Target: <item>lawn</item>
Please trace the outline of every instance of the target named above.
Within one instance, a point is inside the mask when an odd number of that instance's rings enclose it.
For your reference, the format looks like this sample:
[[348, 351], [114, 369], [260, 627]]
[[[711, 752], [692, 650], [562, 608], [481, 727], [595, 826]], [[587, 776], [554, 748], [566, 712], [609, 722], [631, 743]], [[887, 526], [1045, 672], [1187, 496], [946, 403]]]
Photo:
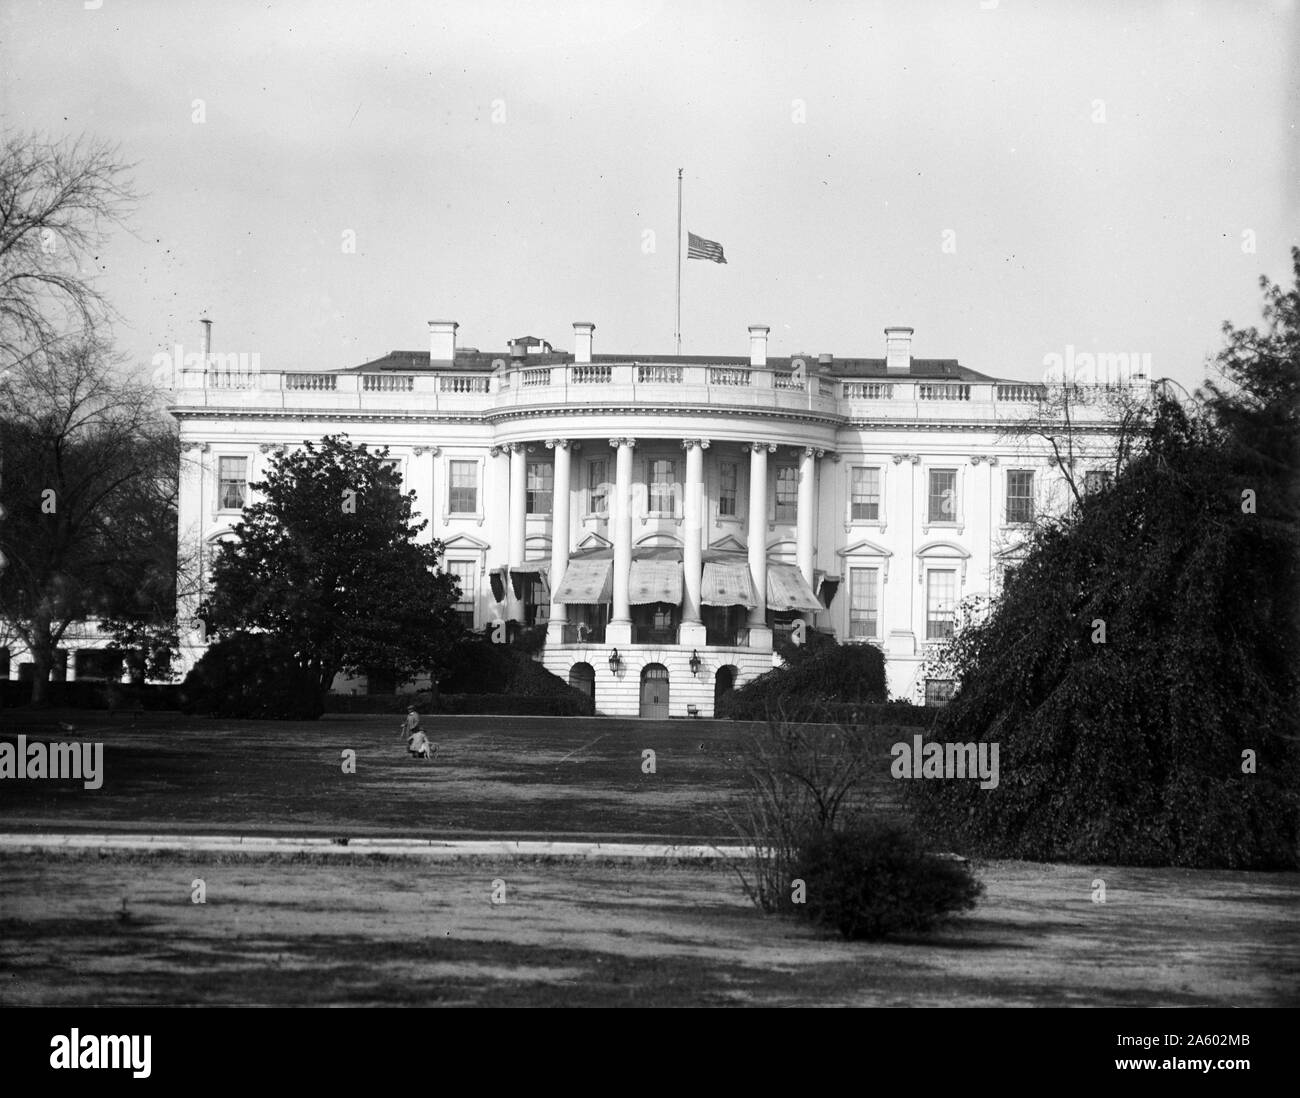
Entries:
[[[0, 1005], [505, 1005], [538, 1006], [690, 1005], [1017, 1006], [1102, 1005], [1300, 1005], [1300, 926], [1294, 916], [1300, 889], [1295, 875], [991, 863], [980, 870], [989, 894], [973, 915], [925, 939], [851, 944], [752, 908], [723, 866], [455, 863], [409, 860], [235, 859], [202, 854], [104, 858], [0, 855]], [[1091, 881], [1099, 875], [1108, 881], [1105, 905], [1091, 901]], [[191, 903], [194, 879], [205, 881], [206, 904]], [[503, 883], [502, 903], [492, 903], [494, 881]]]
[[[223, 721], [164, 714], [113, 715], [89, 711], [38, 715], [0, 710], [0, 737], [13, 741], [19, 732], [31, 738], [104, 743], [104, 783], [100, 790], [85, 790], [76, 781], [6, 781], [0, 784], [0, 830], [129, 828], [134, 830], [350, 836], [383, 834], [422, 838], [489, 835], [525, 838], [585, 837], [702, 840], [728, 836], [717, 810], [735, 782], [730, 762], [738, 726], [705, 721], [464, 717], [423, 718], [440, 751], [432, 763], [410, 759], [398, 734], [399, 716], [329, 715], [315, 722]], [[343, 772], [344, 750], [356, 751], [355, 774]], [[654, 750], [654, 773], [643, 773], [643, 750]], [[57, 721], [71, 722], [76, 731], [62, 731]]]
[[[0, 854], [0, 1005], [148, 1004], [783, 1005], [1300, 1005], [1300, 875], [995, 862], [978, 867], [988, 893], [973, 914], [927, 938], [852, 945], [802, 924], [757, 913], [726, 864], [609, 864], [530, 860], [447, 861], [355, 855], [238, 856], [201, 851], [142, 854], [48, 851]], [[0, 712], [0, 736], [104, 742], [104, 786], [92, 792], [74, 782], [0, 781], [0, 832], [63, 831], [439, 838], [470, 837], [735, 842], [719, 811], [735, 790], [734, 758], [744, 727], [722, 722], [451, 717], [426, 721], [440, 751], [433, 764], [407, 758], [395, 717], [332, 716], [310, 723], [211, 721], [165, 714], [44, 713]], [[896, 793], [885, 748], [874, 776], [882, 804]], [[206, 904], [191, 903], [194, 879], [204, 880]], [[356, 751], [356, 774], [343, 773], [341, 754]], [[1092, 902], [1097, 877], [1106, 881], [1106, 903]], [[504, 883], [504, 903], [492, 903], [496, 881]], [[645, 750], [654, 751], [654, 773], [643, 766]]]
[[[0, 738], [13, 742], [19, 733], [44, 740], [104, 742], [103, 788], [89, 791], [76, 781], [5, 781], [0, 784], [0, 830], [130, 830], [335, 836], [397, 835], [415, 838], [469, 837], [643, 839], [690, 842], [736, 840], [722, 815], [723, 803], [737, 790], [734, 754], [745, 725], [700, 720], [648, 721], [609, 718], [425, 717], [423, 723], [440, 750], [432, 762], [410, 759], [398, 734], [399, 716], [328, 715], [316, 722], [224, 721], [157, 713], [117, 714], [90, 711], [37, 714], [0, 710]], [[896, 804], [898, 791], [889, 778], [889, 754], [883, 749], [875, 773], [881, 804]], [[343, 772], [344, 750], [356, 751], [355, 774]], [[647, 773], [646, 750], [654, 751], [653, 773]]]

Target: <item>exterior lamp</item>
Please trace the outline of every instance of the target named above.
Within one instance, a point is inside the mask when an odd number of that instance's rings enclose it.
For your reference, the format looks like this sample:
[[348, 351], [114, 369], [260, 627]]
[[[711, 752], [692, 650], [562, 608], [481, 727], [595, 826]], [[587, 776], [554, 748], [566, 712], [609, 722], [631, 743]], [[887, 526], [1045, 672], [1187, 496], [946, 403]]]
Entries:
[[611, 653], [609, 657], [609, 666], [612, 674], [617, 674], [622, 662], [616, 647]]
[[697, 650], [693, 650], [689, 663], [691, 670], [693, 676], [697, 675], [702, 663]]

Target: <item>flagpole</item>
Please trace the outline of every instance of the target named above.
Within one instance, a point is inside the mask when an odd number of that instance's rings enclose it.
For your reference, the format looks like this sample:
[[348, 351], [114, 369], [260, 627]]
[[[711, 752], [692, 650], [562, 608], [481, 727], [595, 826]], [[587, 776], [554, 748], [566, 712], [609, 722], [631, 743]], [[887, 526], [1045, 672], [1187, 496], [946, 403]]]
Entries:
[[676, 302], [676, 325], [675, 330], [676, 354], [680, 356], [681, 334], [681, 325], [680, 321], [681, 309], [681, 230], [682, 192], [682, 179], [683, 169], [679, 168], [678, 175], [677, 232]]

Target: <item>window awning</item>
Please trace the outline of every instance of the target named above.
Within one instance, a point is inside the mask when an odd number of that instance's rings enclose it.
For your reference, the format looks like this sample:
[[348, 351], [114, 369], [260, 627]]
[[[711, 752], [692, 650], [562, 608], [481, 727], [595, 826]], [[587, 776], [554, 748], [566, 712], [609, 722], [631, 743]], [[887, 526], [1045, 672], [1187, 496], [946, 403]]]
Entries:
[[498, 603], [505, 601], [505, 578], [507, 570], [505, 567], [493, 568], [489, 575], [489, 579], [494, 601]]
[[553, 595], [553, 602], [566, 605], [609, 603], [612, 598], [611, 581], [612, 559], [570, 559], [561, 582]]
[[509, 571], [512, 587], [516, 598], [521, 600], [525, 599], [525, 582], [535, 578], [546, 580], [549, 566], [540, 562], [527, 562], [521, 565], [509, 567]]
[[815, 611], [824, 609], [797, 566], [769, 561], [767, 568], [768, 609], [779, 611]]
[[631, 563], [629, 582], [629, 603], [634, 606], [661, 602], [679, 606], [682, 601], [683, 571], [681, 562], [670, 560], [634, 559]]
[[754, 608], [758, 603], [755, 588], [746, 561], [710, 561], [704, 563], [702, 579], [701, 601], [704, 605], [717, 606], [741, 605], [747, 608]]

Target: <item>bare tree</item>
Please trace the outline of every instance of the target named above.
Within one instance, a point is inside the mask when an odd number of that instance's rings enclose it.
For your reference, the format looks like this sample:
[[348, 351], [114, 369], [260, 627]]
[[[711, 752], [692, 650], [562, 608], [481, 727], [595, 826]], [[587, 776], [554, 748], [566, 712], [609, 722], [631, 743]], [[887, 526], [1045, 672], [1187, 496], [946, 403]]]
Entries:
[[125, 177], [131, 166], [122, 162], [114, 145], [82, 139], [51, 143], [35, 135], [11, 134], [0, 143], [0, 374], [71, 334], [84, 336], [109, 314], [109, 306], [84, 272], [110, 226], [125, 219], [137, 197]]
[[[1031, 412], [1004, 430], [1004, 436], [1041, 439], [1046, 442], [1076, 504], [1082, 502], [1084, 492], [1076, 473], [1076, 466], [1085, 453], [1084, 439], [1103, 436], [1114, 440], [1108, 461], [1112, 475], [1117, 477], [1131, 459], [1135, 444], [1148, 428], [1151, 415], [1150, 389], [1126, 386], [1081, 385], [1068, 383], [1036, 386], [1038, 399]], [[1085, 409], [1096, 409], [1100, 414], [1087, 415]]]
[[113, 615], [148, 583], [159, 554], [159, 542], [175, 538], [174, 488], [179, 462], [177, 432], [158, 408], [156, 391], [139, 382], [122, 379], [105, 344], [89, 337], [75, 343], [62, 340], [17, 362], [0, 385], [0, 447], [3, 451], [4, 475], [0, 496], [6, 519], [0, 525], [0, 549], [8, 563], [0, 579], [0, 613], [25, 641], [35, 665], [33, 704], [42, 703], [60, 639], [75, 620]]

